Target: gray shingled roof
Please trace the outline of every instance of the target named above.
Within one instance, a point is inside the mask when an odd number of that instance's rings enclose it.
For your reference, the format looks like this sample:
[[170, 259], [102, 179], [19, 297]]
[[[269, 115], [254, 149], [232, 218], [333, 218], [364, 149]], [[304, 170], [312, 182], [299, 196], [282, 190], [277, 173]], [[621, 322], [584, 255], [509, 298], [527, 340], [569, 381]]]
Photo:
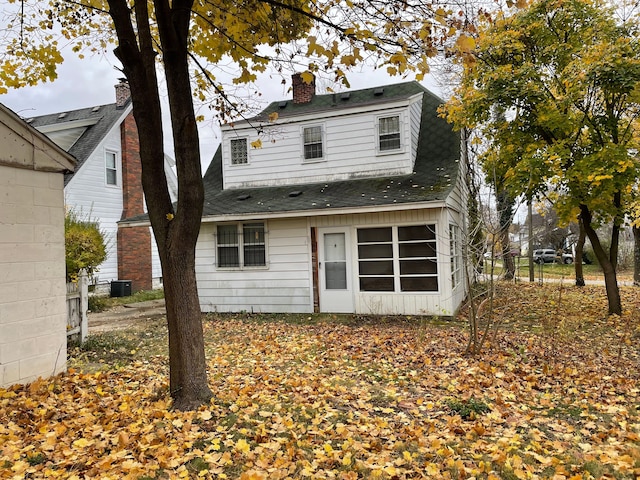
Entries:
[[[204, 177], [205, 197], [203, 216], [239, 215], [302, 211], [324, 213], [332, 209], [360, 207], [382, 207], [392, 205], [445, 200], [457, 181], [460, 153], [460, 137], [445, 120], [438, 116], [437, 109], [442, 101], [415, 81], [385, 86], [382, 95], [374, 95], [375, 88], [351, 91], [348, 99], [342, 99], [340, 94], [316, 95], [310, 103], [294, 105], [290, 100], [283, 109], [280, 102], [271, 103], [256, 119], [266, 118], [272, 111], [278, 111], [279, 116], [298, 115], [402, 99], [424, 92], [421, 124], [415, 168], [411, 175], [377, 178], [346, 180], [326, 183], [292, 185], [273, 187], [222, 189], [222, 155], [219, 147]], [[294, 192], [302, 192], [296, 196], [290, 196]]]
[[[98, 119], [97, 123], [88, 127], [79, 139], [71, 147], [68, 152], [77, 159], [76, 172], [81, 168], [84, 163], [102, 140], [118, 121], [129, 107], [130, 100], [122, 107], [117, 107], [115, 103], [80, 109], [71, 111], [61, 112], [34, 117], [27, 121], [32, 127], [37, 128], [57, 124], [64, 124], [69, 122], [94, 119]], [[73, 172], [65, 175], [65, 179], [64, 183], [65, 187], [73, 176]], [[62, 119], [60, 117], [62, 113], [66, 113]]]

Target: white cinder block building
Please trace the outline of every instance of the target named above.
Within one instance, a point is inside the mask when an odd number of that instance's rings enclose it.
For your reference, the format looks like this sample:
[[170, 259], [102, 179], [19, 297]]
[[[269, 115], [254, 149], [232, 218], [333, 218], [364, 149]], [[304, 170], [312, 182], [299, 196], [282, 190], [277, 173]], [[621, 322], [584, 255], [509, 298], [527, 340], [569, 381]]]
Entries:
[[0, 384], [2, 388], [17, 383], [27, 383], [39, 377], [46, 377], [64, 370], [66, 366], [66, 330], [67, 320], [64, 242], [64, 174], [73, 171], [75, 164], [73, 157], [19, 118], [15, 113], [0, 104]]

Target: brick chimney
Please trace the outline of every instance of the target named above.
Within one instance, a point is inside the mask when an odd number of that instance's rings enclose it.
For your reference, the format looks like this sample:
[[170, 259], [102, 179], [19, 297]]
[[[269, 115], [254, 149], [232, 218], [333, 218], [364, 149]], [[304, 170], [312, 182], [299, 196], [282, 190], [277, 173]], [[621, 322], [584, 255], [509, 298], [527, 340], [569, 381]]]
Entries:
[[[139, 227], [118, 227], [117, 240], [118, 266], [118, 279], [123, 280], [132, 280], [132, 292], [152, 289], [152, 268], [151, 235], [149, 227]], [[123, 204], [122, 219], [145, 213], [144, 208], [144, 197], [141, 180], [142, 170], [137, 127], [132, 113], [129, 113], [120, 126], [121, 132], [122, 186]], [[117, 98], [121, 92], [126, 92], [125, 104], [128, 104], [129, 87], [126, 80], [115, 86]], [[115, 103], [119, 105], [120, 99]]]
[[294, 104], [298, 104], [307, 103], [311, 101], [315, 95], [315, 77], [312, 73], [312, 80], [310, 83], [306, 83], [303, 79], [301, 73], [292, 74], [293, 102]]
[[128, 81], [124, 78], [119, 78], [119, 84], [115, 85], [116, 97], [116, 107], [119, 109], [123, 108], [130, 100], [130, 87]]

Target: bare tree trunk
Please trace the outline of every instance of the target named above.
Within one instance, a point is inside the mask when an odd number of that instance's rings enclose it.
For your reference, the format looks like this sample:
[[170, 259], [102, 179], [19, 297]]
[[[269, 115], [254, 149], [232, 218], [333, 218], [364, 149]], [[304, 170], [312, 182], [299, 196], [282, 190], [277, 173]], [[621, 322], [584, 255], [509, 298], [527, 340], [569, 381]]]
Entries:
[[126, 0], [109, 0], [110, 11], [118, 37], [118, 46], [115, 51], [130, 85], [134, 116], [138, 129], [142, 167], [142, 180], [149, 216], [159, 251], [164, 282], [169, 337], [170, 389], [174, 408], [182, 410], [193, 409], [208, 401], [212, 395], [207, 381], [202, 324], [195, 274], [195, 247], [199, 232], [204, 198], [201, 170], [198, 135], [193, 107], [187, 58], [187, 44], [191, 6], [191, 0], [174, 0], [171, 7], [166, 0], [155, 0], [155, 18], [163, 53], [163, 60], [175, 147], [178, 188], [178, 208], [174, 211], [168, 190], [164, 169], [162, 122], [156, 70], [156, 54], [151, 33], [147, 2], [135, 2], [135, 30]]
[[640, 286], [640, 226], [633, 226], [632, 230], [634, 238], [634, 269], [633, 282], [635, 286]]
[[581, 204], [581, 217], [585, 230], [604, 273], [606, 291], [608, 302], [608, 313], [613, 314], [622, 315], [621, 299], [616, 274], [615, 262], [608, 257], [615, 252], [617, 256], [617, 240], [619, 237], [619, 225], [614, 224], [611, 239], [611, 246], [609, 256], [605, 251], [600, 242], [597, 233], [591, 224], [591, 213], [587, 206]]
[[509, 193], [504, 191], [496, 191], [496, 206], [498, 210], [499, 220], [499, 236], [502, 247], [503, 273], [504, 280], [512, 280], [515, 276], [515, 263], [511, 253], [511, 248], [509, 236], [509, 232], [512, 222], [513, 217], [514, 201]]
[[581, 217], [579, 215], [578, 219], [579, 229], [579, 235], [575, 250], [574, 267], [575, 265], [575, 285], [581, 287], [585, 285], [582, 260], [583, 258], [584, 246], [586, 239], [586, 233], [584, 225]]

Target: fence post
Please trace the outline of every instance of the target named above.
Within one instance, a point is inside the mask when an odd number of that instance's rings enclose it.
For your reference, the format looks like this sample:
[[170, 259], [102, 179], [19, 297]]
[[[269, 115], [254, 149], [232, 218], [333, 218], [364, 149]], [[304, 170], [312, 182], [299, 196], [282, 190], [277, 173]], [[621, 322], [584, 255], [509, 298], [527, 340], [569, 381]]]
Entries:
[[86, 269], [82, 268], [80, 271], [78, 277], [78, 285], [80, 296], [80, 344], [84, 343], [88, 334], [88, 290], [89, 278]]

